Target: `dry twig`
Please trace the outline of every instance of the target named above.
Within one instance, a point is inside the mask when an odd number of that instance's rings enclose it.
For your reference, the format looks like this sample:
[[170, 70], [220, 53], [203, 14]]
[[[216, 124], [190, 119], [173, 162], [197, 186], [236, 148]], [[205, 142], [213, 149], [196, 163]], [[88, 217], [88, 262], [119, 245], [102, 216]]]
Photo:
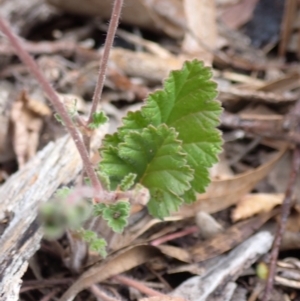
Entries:
[[273, 287], [276, 270], [276, 266], [279, 250], [289, 214], [293, 195], [295, 189], [297, 176], [299, 172], [300, 164], [300, 147], [298, 146], [294, 149], [293, 156], [292, 167], [288, 184], [286, 191], [285, 196], [282, 207], [281, 218], [277, 231], [273, 245], [271, 253], [269, 272], [265, 292], [262, 301], [268, 301]]

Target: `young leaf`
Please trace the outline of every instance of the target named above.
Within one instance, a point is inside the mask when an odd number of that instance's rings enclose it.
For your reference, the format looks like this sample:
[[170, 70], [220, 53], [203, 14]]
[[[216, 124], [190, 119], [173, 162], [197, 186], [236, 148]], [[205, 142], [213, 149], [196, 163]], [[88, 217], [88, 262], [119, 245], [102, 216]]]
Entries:
[[108, 175], [104, 173], [100, 170], [98, 170], [97, 173], [97, 175], [100, 180], [100, 181], [105, 189], [108, 190], [109, 190], [110, 186], [110, 179]]
[[63, 121], [61, 117], [58, 113], [54, 113], [54, 116], [57, 121], [63, 125], [64, 125]]
[[[67, 110], [68, 113], [72, 120], [76, 116], [77, 112], [77, 99], [73, 99], [73, 100], [68, 101], [65, 103]], [[55, 113], [54, 115], [55, 119], [63, 125], [64, 125], [64, 123], [61, 117], [58, 113]]]
[[[73, 203], [68, 202], [66, 198], [61, 197], [60, 199], [55, 199], [47, 203], [43, 204], [40, 209], [39, 216], [43, 224], [44, 232], [47, 237], [52, 239], [60, 237], [66, 229], [78, 229], [91, 215], [92, 208], [90, 203], [84, 200], [79, 200]], [[62, 189], [60, 193], [64, 190]]]
[[93, 212], [95, 216], [101, 216], [103, 214], [103, 210], [106, 208], [106, 204], [102, 203], [98, 203], [94, 205]]
[[110, 205], [105, 205], [107, 206], [103, 209], [102, 214], [103, 218], [108, 222], [108, 226], [109, 226], [116, 232], [121, 233], [127, 224], [130, 211], [130, 205], [128, 202], [124, 201], [118, 201], [117, 203]]
[[83, 230], [82, 237], [85, 241], [89, 243], [95, 240], [96, 238], [97, 240], [97, 235], [94, 231], [88, 230]]
[[102, 238], [98, 238], [96, 233], [94, 231], [81, 229], [79, 233], [81, 233], [83, 240], [87, 242], [89, 245], [90, 250], [98, 252], [101, 256], [105, 258], [107, 256], [106, 249], [107, 244], [105, 240]]
[[217, 155], [221, 150], [222, 140], [219, 132], [216, 128], [219, 124], [219, 119], [222, 109], [219, 102], [214, 100], [217, 95], [216, 83], [211, 81], [212, 73], [210, 68], [204, 66], [202, 62], [195, 60], [185, 63], [181, 71], [172, 71], [164, 86], [164, 90], [156, 92], [149, 96], [145, 106], [139, 111], [129, 113], [123, 120], [124, 125], [119, 130], [119, 139], [123, 140], [129, 130], [141, 130], [147, 124], [151, 124], [155, 126], [164, 123], [170, 127], [174, 127], [179, 134], [178, 139], [182, 141], [182, 148], [187, 154], [187, 159], [188, 163], [194, 170], [194, 179], [192, 182], [192, 187], [196, 192], [201, 193], [205, 191], [205, 187], [209, 184], [209, 174], [208, 169], [218, 160]]
[[55, 197], [64, 199], [68, 197], [71, 192], [71, 189], [69, 187], [65, 186], [62, 186], [64, 187], [58, 189], [55, 193]]
[[129, 173], [129, 174], [125, 176], [122, 180], [120, 184], [120, 187], [122, 191], [126, 191], [128, 190], [134, 185], [136, 177], [137, 177], [137, 175], [132, 173]]
[[160, 125], [157, 129], [150, 125], [139, 133], [133, 131], [124, 137], [124, 142], [119, 144], [117, 149], [110, 153], [110, 156], [104, 155], [101, 164], [102, 171], [110, 175], [112, 179], [116, 179], [120, 174], [120, 170], [137, 175], [137, 181], [150, 190], [150, 200], [148, 204], [148, 208], [151, 214], [158, 217], [163, 217], [168, 215], [172, 212], [178, 210], [179, 205], [183, 203], [181, 195], [190, 188], [190, 182], [193, 178], [193, 172], [186, 163], [186, 156], [182, 151], [181, 142], [176, 139], [177, 135], [174, 129], [170, 129], [165, 125]]
[[108, 120], [108, 116], [107, 118], [106, 114], [102, 111], [98, 112], [95, 112], [93, 115], [93, 122], [88, 125], [89, 128], [91, 129], [95, 129], [106, 123]]
[[103, 238], [99, 238], [94, 240], [89, 244], [90, 250], [98, 252], [104, 259], [107, 255], [106, 248], [107, 244], [105, 240]]

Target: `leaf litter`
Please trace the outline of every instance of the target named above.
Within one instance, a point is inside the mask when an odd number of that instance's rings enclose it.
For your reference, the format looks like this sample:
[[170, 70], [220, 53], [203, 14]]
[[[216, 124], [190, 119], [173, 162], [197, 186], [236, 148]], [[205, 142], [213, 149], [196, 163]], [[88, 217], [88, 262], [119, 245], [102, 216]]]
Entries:
[[[285, 159], [295, 141], [299, 143], [297, 132], [290, 114], [299, 96], [298, 48], [290, 37], [294, 25], [287, 18], [292, 15], [290, 6], [282, 15], [282, 38], [279, 42], [281, 56], [285, 55], [287, 60], [283, 62], [273, 48], [279, 39], [273, 36], [267, 37], [267, 46], [255, 48], [243, 31], [242, 26], [248, 22], [257, 20], [257, 15], [264, 7], [254, 9], [257, 1], [218, 1], [219, 5], [201, 4], [196, 1], [140, 1], [135, 5], [128, 1], [124, 8], [119, 40], [111, 52], [109, 67], [103, 98], [102, 107], [114, 122], [108, 130], [112, 133], [126, 112], [143, 101], [149, 93], [161, 87], [161, 83], [171, 70], [180, 69], [184, 61], [192, 56], [205, 60], [206, 65], [213, 65], [214, 79], [218, 84], [219, 99], [224, 107], [221, 128], [225, 143], [221, 161], [223, 167], [211, 172], [212, 181], [204, 194], [197, 194], [197, 201], [190, 205], [185, 205], [164, 221], [152, 218], [146, 211], [144, 203], [139, 204], [131, 212], [128, 226], [122, 234], [115, 233], [97, 221], [92, 224], [108, 242], [108, 257], [103, 261], [96, 252], [82, 253], [90, 258], [79, 265], [78, 279], [68, 288], [57, 284], [57, 296], [64, 295], [60, 300], [68, 300], [66, 295], [76, 297], [78, 292], [100, 282], [106, 285], [106, 289], [116, 289], [123, 298], [128, 298], [129, 285], [119, 284], [112, 276], [126, 273], [127, 277], [143, 281], [140, 287], [167, 282], [173, 289], [190, 276], [167, 271], [199, 271], [199, 263], [216, 259], [220, 260], [224, 253], [235, 250], [242, 243], [253, 236], [268, 220], [275, 227], [273, 217], [277, 215], [279, 210], [273, 208], [282, 202], [290, 169], [290, 160]], [[73, 94], [74, 98], [83, 99], [81, 111], [87, 111], [94, 86], [98, 63], [101, 53], [96, 48], [103, 43], [99, 30], [104, 24], [92, 17], [86, 21], [74, 16], [67, 16], [68, 26], [59, 23], [61, 16], [53, 11], [50, 5], [44, 4], [45, 19], [32, 19], [23, 7], [18, 13], [25, 13], [30, 26], [28, 30], [16, 22], [16, 30], [22, 33], [29, 51], [38, 58], [50, 80], [60, 94]], [[10, 117], [0, 138], [5, 142], [0, 150], [1, 171], [13, 172], [4, 164], [13, 159], [17, 160], [20, 169], [34, 156], [44, 135], [54, 136], [44, 125], [50, 121], [50, 128], [60, 128], [48, 106], [34, 100], [27, 91], [37, 89], [29, 79], [28, 73], [13, 57], [12, 51], [1, 36], [0, 41], [1, 68], [1, 81], [9, 81], [21, 87], [21, 91], [17, 97], [3, 97], [3, 104]], [[45, 259], [45, 263], [38, 262], [43, 270], [51, 261], [51, 254], [58, 250], [57, 267], [44, 273], [45, 280], [54, 278], [61, 274], [70, 275], [70, 271], [63, 265], [64, 259], [73, 251], [67, 245], [67, 238], [47, 244], [37, 254]], [[298, 202], [296, 193], [292, 213], [283, 239], [282, 250], [300, 249]], [[83, 9], [81, 2], [49, 1], [63, 11], [89, 14], [95, 11], [104, 19], [109, 16], [110, 1], [99, 1], [100, 10], [86, 4]], [[280, 269], [275, 277], [276, 287], [274, 294], [293, 300], [297, 299], [297, 292], [286, 288], [298, 288], [296, 276], [289, 276]], [[236, 290], [245, 288], [251, 293], [260, 282], [255, 273], [249, 274], [246, 286], [238, 278], [246, 271], [240, 266], [236, 277], [231, 277], [219, 283], [220, 287], [235, 284]], [[211, 230], [214, 224], [201, 216], [201, 212], [213, 214], [213, 219], [219, 226], [215, 236], [201, 235], [202, 222]], [[149, 300], [177, 300], [168, 296], [171, 288], [164, 287], [159, 293], [164, 295], [149, 298]], [[30, 289], [36, 298], [47, 296], [47, 292]], [[29, 271], [24, 277], [23, 289], [27, 286], [26, 281], [34, 280]], [[7, 18], [12, 18], [11, 9], [2, 3]], [[296, 54], [292, 65], [288, 63], [290, 59], [287, 49]], [[51, 26], [45, 21], [53, 15], [57, 18]], [[145, 19], [133, 18], [131, 9], [136, 9], [136, 16], [143, 15]], [[33, 27], [43, 25], [45, 31], [43, 35]], [[21, 294], [22, 300], [29, 300], [30, 294], [25, 292]], [[297, 255], [283, 253], [283, 257], [296, 256], [293, 260], [297, 263]], [[235, 10], [240, 10], [239, 18], [232, 17]], [[76, 298], [84, 300], [84, 293], [80, 293]], [[213, 295], [206, 300], [218, 300]], [[154, 239], [163, 243], [151, 244]], [[273, 22], [278, 23], [278, 17], [274, 16]], [[281, 260], [276, 265], [285, 267]], [[180, 270], [182, 263], [189, 265]], [[204, 28], [204, 32], [197, 30], [196, 27]], [[259, 103], [260, 109], [252, 110]], [[123, 21], [129, 27], [122, 28]], [[8, 137], [11, 130], [13, 141]], [[207, 19], [197, 18], [203, 14]], [[100, 160], [95, 153], [95, 162]], [[145, 263], [151, 266], [151, 271]], [[191, 267], [196, 264], [197, 269]]]

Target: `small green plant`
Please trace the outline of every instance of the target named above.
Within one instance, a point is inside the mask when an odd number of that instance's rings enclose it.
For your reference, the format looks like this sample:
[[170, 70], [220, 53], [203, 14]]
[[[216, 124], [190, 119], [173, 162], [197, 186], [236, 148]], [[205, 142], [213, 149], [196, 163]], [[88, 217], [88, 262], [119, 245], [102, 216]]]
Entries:
[[[97, 83], [93, 97], [91, 109], [87, 120], [83, 120], [76, 112], [76, 103], [70, 109], [66, 108], [35, 62], [25, 50], [20, 40], [0, 16], [0, 30], [6, 35], [20, 58], [35, 77], [47, 95], [56, 111], [56, 117], [68, 130], [81, 156], [89, 187], [81, 186], [81, 192], [64, 188], [57, 191], [53, 202], [47, 203], [41, 210], [46, 232], [50, 236], [55, 237], [61, 235], [66, 228], [79, 233], [84, 241], [104, 257], [106, 242], [95, 233], [87, 229], [82, 229], [82, 224], [94, 214], [102, 217], [115, 232], [122, 232], [128, 221], [131, 201], [142, 200], [147, 203], [150, 214], [161, 219], [178, 210], [181, 204], [195, 202], [197, 193], [203, 193], [209, 182], [209, 169], [217, 160], [217, 156], [221, 149], [222, 142], [220, 133], [217, 129], [222, 109], [219, 102], [215, 100], [217, 93], [216, 85], [211, 79], [212, 75], [211, 68], [204, 67], [203, 63], [197, 60], [186, 62], [181, 70], [171, 72], [162, 89], [151, 94], [140, 111], [130, 112], [123, 120], [123, 124], [114, 135], [106, 135], [100, 150], [102, 159], [96, 171], [89, 157], [89, 147], [92, 132], [107, 121], [106, 114], [96, 111], [102, 93], [109, 55], [120, 17], [123, 0], [115, 0], [98, 74]], [[91, 189], [84, 194], [85, 188]], [[150, 192], [150, 200], [147, 199]]]
[[96, 129], [107, 122], [108, 120], [108, 116], [107, 118], [106, 114], [102, 111], [98, 112], [95, 112], [93, 115], [93, 121], [87, 126], [91, 129]]
[[121, 233], [127, 224], [130, 210], [130, 204], [125, 199], [124, 201], [120, 200], [114, 204], [105, 204], [101, 203], [94, 206], [94, 214], [97, 216], [102, 216], [107, 222], [114, 232]]
[[[222, 141], [220, 133], [217, 129], [220, 115], [222, 110], [219, 102], [215, 100], [217, 94], [216, 85], [211, 79], [212, 75], [211, 69], [198, 60], [194, 60], [185, 63], [181, 70], [171, 72], [162, 89], [155, 92], [149, 96], [141, 110], [129, 113], [123, 120], [123, 124], [114, 135], [105, 135], [100, 151], [102, 159], [97, 169], [97, 173], [103, 185], [111, 192], [117, 194], [130, 191], [134, 194], [143, 186], [149, 190], [150, 198], [148, 205], [149, 212], [154, 216], [162, 219], [178, 209], [181, 204], [195, 202], [197, 193], [203, 193], [209, 182], [209, 169], [217, 160], [217, 156], [221, 149]], [[79, 229], [83, 221], [87, 219], [87, 212], [102, 217], [113, 231], [121, 233], [127, 224], [130, 211], [130, 203], [128, 198], [121, 199], [113, 203], [105, 202], [96, 203], [89, 212], [89, 205], [84, 209], [80, 201], [75, 204], [68, 209], [68, 201], [67, 197], [70, 193], [70, 189], [62, 188], [55, 195], [64, 201], [60, 207], [54, 204], [54, 207], [49, 204], [43, 209], [44, 218], [49, 233], [62, 233], [64, 228]], [[94, 234], [81, 231], [83, 239], [90, 244], [91, 248], [103, 255], [105, 246], [101, 238]], [[94, 129], [107, 121], [107, 117], [101, 112], [94, 113], [92, 121], [89, 125], [89, 129]], [[84, 217], [77, 217], [85, 211]], [[56, 223], [59, 227], [52, 226]], [[52, 218], [53, 212], [56, 217]]]
[[219, 102], [215, 100], [217, 94], [216, 85], [211, 79], [212, 75], [210, 68], [204, 67], [203, 63], [197, 60], [184, 63], [182, 70], [172, 72], [165, 82], [164, 89], [155, 92], [149, 96], [145, 104], [140, 111], [130, 112], [123, 120], [123, 124], [114, 135], [106, 135], [100, 152], [102, 157], [98, 170], [109, 178], [109, 189], [114, 190], [120, 188], [124, 189], [124, 183], [130, 182], [130, 186], [139, 183], [149, 189], [151, 197], [148, 206], [149, 211], [153, 216], [162, 218], [177, 210], [182, 203], [190, 203], [196, 200], [196, 193], [203, 193], [209, 182], [209, 174], [208, 170], [217, 160], [217, 156], [221, 149], [222, 142], [220, 133], [216, 128], [219, 123], [219, 118], [222, 110]]
[[97, 234], [93, 231], [90, 230], [80, 229], [79, 233], [80, 233], [83, 240], [89, 244], [90, 250], [97, 252], [104, 258], [107, 256], [106, 249], [105, 249], [107, 245], [106, 241], [102, 238], [98, 238]]
[[72, 193], [71, 189], [67, 187], [62, 187], [56, 191], [52, 201], [45, 204], [41, 207], [40, 214], [41, 220], [43, 221], [44, 227], [45, 236], [50, 239], [60, 237], [64, 233], [66, 229], [77, 230], [81, 227], [84, 222], [91, 216], [93, 207], [91, 202], [83, 199], [84, 198], [77, 198], [70, 202], [70, 197]]

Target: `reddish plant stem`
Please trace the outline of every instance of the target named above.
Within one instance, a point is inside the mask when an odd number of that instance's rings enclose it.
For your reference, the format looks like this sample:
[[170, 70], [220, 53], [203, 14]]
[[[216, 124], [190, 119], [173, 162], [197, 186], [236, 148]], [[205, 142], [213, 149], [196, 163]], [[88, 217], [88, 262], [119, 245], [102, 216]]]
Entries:
[[292, 198], [295, 190], [297, 175], [299, 174], [300, 164], [300, 146], [296, 146], [293, 152], [293, 157], [291, 170], [289, 180], [285, 194], [285, 196], [282, 207], [280, 224], [279, 225], [276, 234], [271, 253], [269, 271], [268, 277], [264, 294], [262, 300], [264, 301], [268, 301], [270, 297], [274, 282], [274, 279], [276, 271], [276, 266], [279, 250], [286, 225], [287, 221], [290, 211]]
[[150, 243], [153, 246], [157, 246], [162, 244], [168, 241], [172, 240], [189, 235], [195, 233], [199, 231], [199, 228], [196, 226], [192, 226], [190, 227], [185, 229], [181, 231], [175, 233], [169, 234], [154, 240]]
[[95, 284], [90, 287], [90, 291], [97, 297], [101, 300], [108, 301], [119, 301], [119, 299], [114, 298], [108, 295], [103, 291], [96, 285]]
[[96, 174], [90, 161], [88, 152], [80, 136], [66, 110], [63, 104], [54, 90], [44, 76], [36, 63], [33, 59], [24, 48], [21, 41], [19, 37], [14, 34], [7, 23], [0, 17], [0, 29], [7, 37], [11, 44], [14, 48], [16, 53], [23, 62], [34, 76], [48, 96], [53, 106], [59, 115], [60, 115], [76, 146], [82, 159], [84, 168], [86, 172], [89, 177], [94, 188], [97, 192], [101, 192], [103, 190], [100, 182]]
[[99, 103], [102, 93], [105, 79], [110, 50], [111, 50], [116, 32], [118, 26], [122, 8], [123, 4], [123, 0], [115, 0], [113, 8], [109, 26], [104, 46], [103, 54], [101, 59], [98, 76], [97, 82], [94, 93], [92, 101], [92, 105], [87, 123], [90, 124], [93, 120], [93, 114], [96, 112], [98, 103]]
[[41, 297], [40, 301], [48, 301], [53, 299], [56, 294], [58, 294], [59, 290], [58, 289], [54, 289], [54, 290], [48, 293], [42, 298]]
[[122, 275], [115, 275], [117, 276], [113, 276], [112, 279], [118, 282], [134, 288], [143, 293], [149, 296], [159, 296], [166, 297], [166, 295], [157, 291], [153, 289], [148, 287], [139, 281], [126, 277]]

